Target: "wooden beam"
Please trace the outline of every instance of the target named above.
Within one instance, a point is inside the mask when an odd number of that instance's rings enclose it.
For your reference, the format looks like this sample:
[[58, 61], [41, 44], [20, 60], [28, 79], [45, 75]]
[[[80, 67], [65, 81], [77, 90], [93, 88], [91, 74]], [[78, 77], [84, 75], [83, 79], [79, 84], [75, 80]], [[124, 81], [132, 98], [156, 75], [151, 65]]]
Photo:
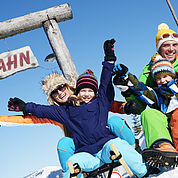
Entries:
[[71, 8], [69, 4], [65, 4], [57, 6], [45, 10], [32, 13], [19, 17], [2, 22], [0, 22], [0, 39], [1, 39], [15, 35], [21, 33], [28, 31], [29, 31], [42, 27], [43, 23], [48, 20], [55, 19], [57, 23], [59, 22], [68, 20], [73, 18], [72, 12]]
[[50, 44], [54, 53], [55, 53], [57, 60], [59, 66], [65, 78], [69, 80], [72, 80], [71, 77], [72, 74], [76, 79], [78, 76], [78, 74], [75, 66], [71, 56], [67, 47], [65, 43], [58, 25], [56, 21], [54, 20], [47, 20], [43, 25], [44, 30], [48, 38]]

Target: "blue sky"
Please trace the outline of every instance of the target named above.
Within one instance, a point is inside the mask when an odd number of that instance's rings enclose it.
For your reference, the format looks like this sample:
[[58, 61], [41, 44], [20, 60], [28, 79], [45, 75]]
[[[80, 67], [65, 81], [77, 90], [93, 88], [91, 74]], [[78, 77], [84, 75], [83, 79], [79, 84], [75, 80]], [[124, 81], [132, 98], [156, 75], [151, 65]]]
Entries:
[[[24, 1], [20, 0], [16, 1], [6, 0], [1, 2], [0, 13], [0, 22], [62, 4], [69, 3], [72, 9], [73, 15], [73, 19], [58, 24], [79, 74], [88, 68], [92, 68], [99, 80], [101, 69], [101, 64], [103, 60], [103, 44], [105, 40], [115, 38], [115, 53], [118, 59], [116, 63], [122, 63], [128, 66], [131, 72], [139, 76], [142, 71], [144, 65], [148, 63], [152, 55], [156, 52], [155, 47], [155, 38], [157, 31], [157, 26], [163, 22], [167, 23], [169, 27], [177, 32], [177, 27], [171, 13], [165, 0], [139, 0], [135, 1], [127, 0], [75, 0], [38, 0]], [[47, 166], [55, 166], [59, 165], [56, 149], [57, 142], [63, 135], [61, 129], [55, 126], [46, 126], [6, 127], [0, 127], [0, 177], [5, 178], [17, 178], [25, 176], [35, 171]], [[52, 63], [48, 63], [44, 62], [45, 57], [52, 52], [51, 48], [43, 28], [27, 32], [4, 39], [0, 39], [0, 53], [7, 52], [9, 48], [11, 51], [26, 46], [30, 46], [39, 63], [40, 67], [17, 73], [7, 78], [0, 80], [0, 93], [1, 97], [0, 108], [0, 115], [12, 115], [17, 113], [7, 111], [7, 103], [9, 98], [17, 96], [27, 102], [31, 101], [42, 104], [48, 104], [45, 95], [41, 89], [40, 82], [45, 76], [54, 71], [61, 72], [56, 62]], [[172, 5], [178, 17], [178, 1], [171, 0]], [[124, 100], [117, 89], [116, 92], [116, 100]], [[130, 122], [131, 124], [131, 117], [124, 115], [118, 115]]]

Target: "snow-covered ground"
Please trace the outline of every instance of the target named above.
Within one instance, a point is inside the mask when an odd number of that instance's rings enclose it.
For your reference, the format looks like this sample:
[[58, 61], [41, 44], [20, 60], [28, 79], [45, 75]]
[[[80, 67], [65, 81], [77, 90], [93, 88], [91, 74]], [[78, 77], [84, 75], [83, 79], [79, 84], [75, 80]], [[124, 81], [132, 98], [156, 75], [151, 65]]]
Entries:
[[[35, 172], [29, 175], [24, 177], [25, 178], [62, 178], [62, 172], [60, 168], [61, 167], [55, 166], [50, 166], [43, 168], [38, 171]], [[162, 178], [178, 178], [178, 168], [174, 168], [176, 169], [164, 170], [160, 173], [156, 175], [150, 175], [149, 178], [155, 177]], [[120, 167], [114, 170], [112, 175], [111, 178], [121, 178], [120, 176], [121, 174], [122, 178], [127, 178], [129, 177], [128, 174], [127, 175], [125, 171], [120, 165]]]
[[44, 168], [43, 168], [29, 175], [24, 177], [25, 178], [62, 178], [62, 172], [61, 167], [57, 166], [49, 166]]

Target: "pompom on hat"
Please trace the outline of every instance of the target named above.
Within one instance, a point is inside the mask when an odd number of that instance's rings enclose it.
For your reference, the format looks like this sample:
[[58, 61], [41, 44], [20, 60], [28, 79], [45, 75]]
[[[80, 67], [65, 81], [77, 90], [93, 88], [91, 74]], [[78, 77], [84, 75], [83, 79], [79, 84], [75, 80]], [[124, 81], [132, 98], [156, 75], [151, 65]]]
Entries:
[[94, 75], [93, 71], [89, 69], [88, 69], [84, 71], [84, 73], [79, 76], [77, 80], [76, 87], [76, 95], [78, 95], [79, 91], [84, 88], [89, 88], [93, 89], [93, 90], [95, 93], [96, 94], [98, 90], [98, 82], [95, 76]]
[[66, 84], [69, 89], [71, 90], [71, 94], [73, 94], [75, 89], [76, 81], [74, 77], [75, 76], [71, 76], [71, 81], [66, 80], [63, 76], [56, 72], [53, 73], [47, 76], [43, 79], [41, 83], [42, 83], [42, 88], [44, 92], [47, 96], [48, 102], [52, 105], [56, 104], [59, 105], [59, 104], [55, 102], [53, 98], [51, 96], [51, 92], [58, 88], [58, 86], [63, 85], [61, 84]]
[[172, 65], [170, 61], [167, 59], [162, 58], [159, 54], [156, 54], [152, 56], [152, 67], [151, 69], [152, 75], [154, 79], [158, 79], [161, 75], [165, 75], [166, 74], [171, 75], [174, 79], [176, 76], [176, 74]]
[[153, 55], [151, 59], [152, 63], [153, 63], [160, 59], [163, 59], [161, 55], [156, 53], [156, 54]]
[[[158, 31], [156, 37], [156, 50], [159, 51], [160, 46], [166, 41], [173, 40], [177, 42], [178, 42], [178, 37], [175, 37], [178, 36], [178, 34], [174, 31], [170, 29], [169, 28], [167, 24], [163, 23], [158, 26]], [[163, 36], [164, 35], [167, 34], [167, 35], [164, 39]], [[175, 34], [176, 36], [174, 36]]]

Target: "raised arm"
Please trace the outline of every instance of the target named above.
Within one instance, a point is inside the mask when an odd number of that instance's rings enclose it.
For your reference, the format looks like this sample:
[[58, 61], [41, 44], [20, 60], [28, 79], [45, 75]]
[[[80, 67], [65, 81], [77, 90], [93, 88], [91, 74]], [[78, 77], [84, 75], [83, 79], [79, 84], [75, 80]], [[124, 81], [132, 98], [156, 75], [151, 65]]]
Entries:
[[[114, 69], [114, 73], [115, 71], [116, 75], [113, 80], [114, 83], [117, 88], [121, 91], [122, 95], [126, 97], [132, 94], [138, 99], [151, 107], [156, 107], [157, 103], [157, 96], [155, 92], [152, 88], [148, 87], [137, 79], [135, 76], [130, 73], [129, 73], [128, 69], [125, 65], [121, 64], [119, 65], [117, 65]], [[137, 102], [134, 100], [129, 100], [125, 106], [124, 107], [124, 111], [128, 114], [139, 114], [141, 111], [141, 109]]]
[[112, 71], [114, 66], [115, 60], [116, 62], [116, 57], [114, 53], [114, 46], [115, 40], [113, 39], [109, 40], [106, 40], [104, 43], [104, 51], [105, 55], [103, 65], [103, 67], [100, 80], [100, 84], [98, 93], [100, 97], [104, 99], [109, 105], [108, 107], [110, 107], [114, 99], [114, 88], [112, 82]]

